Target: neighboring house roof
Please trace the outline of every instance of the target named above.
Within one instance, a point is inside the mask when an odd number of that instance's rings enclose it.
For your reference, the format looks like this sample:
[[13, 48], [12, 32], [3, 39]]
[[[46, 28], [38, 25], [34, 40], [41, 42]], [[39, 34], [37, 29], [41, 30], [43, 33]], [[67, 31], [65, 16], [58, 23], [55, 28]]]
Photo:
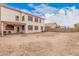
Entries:
[[45, 26], [57, 26], [57, 24], [55, 23], [46, 23]]
[[39, 16], [38, 16], [25, 12], [24, 11], [12, 8], [9, 7], [4, 5], [0, 5], [0, 7], [8, 8], [9, 9], [20, 12], [28, 15], [40, 18], [44, 20], [44, 18], [43, 18]]

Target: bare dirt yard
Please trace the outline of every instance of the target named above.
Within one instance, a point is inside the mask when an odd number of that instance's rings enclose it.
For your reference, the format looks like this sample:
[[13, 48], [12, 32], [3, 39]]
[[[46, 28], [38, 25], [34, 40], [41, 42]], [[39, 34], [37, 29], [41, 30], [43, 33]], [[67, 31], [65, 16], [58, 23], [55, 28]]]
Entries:
[[7, 35], [3, 37], [0, 37], [0, 55], [2, 56], [6, 55], [7, 56], [69, 56], [74, 55], [75, 56], [79, 56], [79, 32], [46, 32], [44, 33], [30, 34], [21, 34]]

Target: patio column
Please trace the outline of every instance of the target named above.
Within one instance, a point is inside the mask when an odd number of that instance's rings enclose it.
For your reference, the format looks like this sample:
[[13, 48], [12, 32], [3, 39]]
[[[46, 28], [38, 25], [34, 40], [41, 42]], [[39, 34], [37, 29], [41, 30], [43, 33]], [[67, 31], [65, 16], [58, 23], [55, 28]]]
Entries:
[[17, 26], [14, 26], [14, 33], [17, 33]]
[[3, 34], [4, 28], [3, 30], [4, 25], [3, 27], [3, 21], [1, 24], [1, 36], [4, 36], [4, 32]]
[[22, 32], [22, 26], [19, 26], [19, 32]]

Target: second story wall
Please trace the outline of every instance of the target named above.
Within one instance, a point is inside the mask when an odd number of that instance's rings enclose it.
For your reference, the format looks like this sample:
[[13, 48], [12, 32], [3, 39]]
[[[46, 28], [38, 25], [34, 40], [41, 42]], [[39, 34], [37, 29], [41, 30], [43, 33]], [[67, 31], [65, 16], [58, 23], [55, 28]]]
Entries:
[[[21, 13], [7, 8], [1, 7], [1, 20], [4, 21], [8, 21], [17, 22], [17, 21], [21, 22], [22, 20], [21, 21], [22, 17], [21, 19]], [[16, 20], [16, 18], [18, 18], [19, 16], [19, 20]]]

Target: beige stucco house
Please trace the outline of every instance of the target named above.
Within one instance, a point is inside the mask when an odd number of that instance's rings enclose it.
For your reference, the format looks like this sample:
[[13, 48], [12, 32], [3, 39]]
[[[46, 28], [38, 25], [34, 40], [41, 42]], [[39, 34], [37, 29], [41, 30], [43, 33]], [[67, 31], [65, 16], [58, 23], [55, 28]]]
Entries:
[[55, 23], [47, 23], [46, 22], [45, 27], [56, 28], [58, 25]]
[[59, 27], [60, 26], [55, 23], [45, 23], [45, 31], [47, 31], [51, 29], [54, 29]]
[[3, 36], [6, 32], [7, 34], [12, 33], [27, 33], [40, 32], [45, 30], [44, 19], [44, 18], [39, 17], [25, 12], [11, 8], [1, 5], [0, 6], [0, 34]]

